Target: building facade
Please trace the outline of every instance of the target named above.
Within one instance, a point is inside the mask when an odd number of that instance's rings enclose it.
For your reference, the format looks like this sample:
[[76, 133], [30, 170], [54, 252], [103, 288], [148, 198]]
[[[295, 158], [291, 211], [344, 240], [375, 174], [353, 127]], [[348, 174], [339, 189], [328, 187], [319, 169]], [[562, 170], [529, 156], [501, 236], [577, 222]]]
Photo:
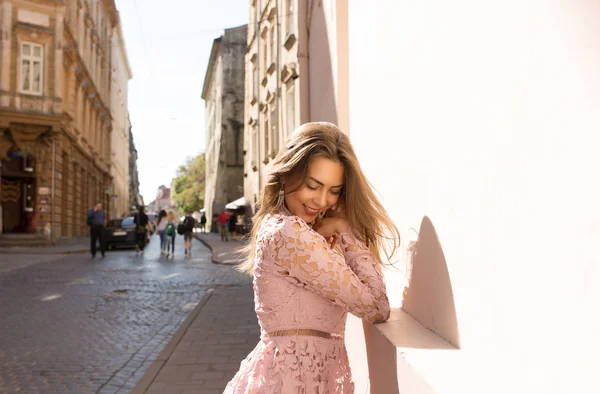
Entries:
[[128, 87], [128, 82], [132, 77], [120, 23], [113, 27], [111, 43], [111, 109], [112, 113], [111, 154], [112, 197], [109, 209], [112, 217], [120, 217], [130, 212], [129, 179], [129, 156], [130, 152], [129, 143]]
[[243, 178], [244, 156], [243, 152], [244, 124], [244, 92], [245, 56], [247, 33], [246, 25], [226, 30], [222, 36], [214, 40], [203, 88], [202, 97], [205, 101], [206, 125], [206, 166], [205, 207], [208, 220], [224, 208], [226, 204], [243, 196]]
[[307, 2], [295, 0], [251, 0], [250, 5], [246, 59], [244, 134], [244, 195], [249, 205], [249, 211], [254, 212], [261, 188], [270, 164], [284, 142], [297, 126], [310, 120], [308, 65], [308, 31], [305, 27], [308, 9]]
[[87, 235], [86, 212], [97, 201], [109, 208], [112, 193], [112, 180], [110, 175], [112, 118], [110, 108], [111, 33], [118, 23], [118, 14], [113, 0], [93, 1], [70, 0], [61, 2], [51, 1], [23, 1], [2, 1], [0, 12], [2, 34], [0, 72], [0, 157], [2, 161], [2, 181], [0, 186], [2, 231], [6, 233], [29, 233], [53, 241], [66, 237]]
[[151, 214], [158, 214], [161, 210], [170, 211], [171, 209], [172, 194], [170, 188], [164, 185], [160, 185], [157, 190], [157, 192], [154, 200], [150, 202], [146, 208], [146, 213]]
[[127, 122], [128, 126], [129, 141], [128, 145], [129, 149], [129, 208], [128, 213], [137, 212], [140, 205], [144, 205], [143, 199], [139, 192], [139, 175], [137, 167], [137, 163], [138, 155], [135, 146], [130, 119], [128, 116]]

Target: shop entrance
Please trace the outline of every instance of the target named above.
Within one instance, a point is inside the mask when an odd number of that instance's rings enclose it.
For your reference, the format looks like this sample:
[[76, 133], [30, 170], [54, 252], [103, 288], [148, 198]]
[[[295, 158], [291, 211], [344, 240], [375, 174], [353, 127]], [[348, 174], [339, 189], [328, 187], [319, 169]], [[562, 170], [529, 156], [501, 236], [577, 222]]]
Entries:
[[34, 215], [34, 208], [35, 178], [32, 167], [26, 167], [26, 160], [23, 158], [13, 158], [12, 160], [2, 161], [1, 181], [0, 190], [0, 201], [2, 205], [2, 229], [3, 233], [30, 233], [35, 232]]

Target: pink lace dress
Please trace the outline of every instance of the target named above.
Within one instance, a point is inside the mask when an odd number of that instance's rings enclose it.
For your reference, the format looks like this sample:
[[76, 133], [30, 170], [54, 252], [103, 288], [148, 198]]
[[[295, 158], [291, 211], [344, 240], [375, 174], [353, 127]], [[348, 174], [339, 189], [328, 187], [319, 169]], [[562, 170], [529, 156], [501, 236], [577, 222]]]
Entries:
[[266, 216], [256, 239], [256, 256], [254, 277], [255, 307], [261, 329], [261, 340], [242, 363], [238, 372], [226, 387], [224, 394], [276, 393], [291, 394], [355, 393], [343, 336], [348, 312], [371, 322], [385, 321], [389, 315], [389, 306], [380, 265], [365, 245], [350, 233], [341, 234], [340, 247], [332, 251], [325, 239], [300, 218], [284, 210], [280, 213]]

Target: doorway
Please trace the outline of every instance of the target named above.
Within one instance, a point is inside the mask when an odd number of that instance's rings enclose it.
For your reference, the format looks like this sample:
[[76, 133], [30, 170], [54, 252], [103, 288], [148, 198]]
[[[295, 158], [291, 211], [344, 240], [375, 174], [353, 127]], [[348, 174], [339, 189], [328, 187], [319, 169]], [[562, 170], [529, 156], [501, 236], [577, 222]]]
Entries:
[[11, 160], [2, 162], [0, 193], [0, 201], [2, 205], [2, 229], [3, 233], [28, 233], [35, 232], [34, 213], [35, 176], [32, 171], [29, 171], [30, 167], [25, 167], [25, 160], [22, 158], [14, 158]]
[[19, 179], [13, 179], [2, 177], [1, 183], [2, 221], [3, 233], [17, 233], [24, 232], [24, 219], [22, 214], [23, 200], [23, 182]]

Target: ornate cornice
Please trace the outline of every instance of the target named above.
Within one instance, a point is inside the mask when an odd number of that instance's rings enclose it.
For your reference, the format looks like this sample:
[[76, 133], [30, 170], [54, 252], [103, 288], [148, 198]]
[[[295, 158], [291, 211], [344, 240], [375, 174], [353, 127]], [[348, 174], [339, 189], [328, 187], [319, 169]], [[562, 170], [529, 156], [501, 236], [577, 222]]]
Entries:
[[58, 132], [54, 130], [52, 126], [25, 124], [15, 123], [11, 123], [10, 128], [4, 129], [0, 137], [0, 142], [2, 142], [0, 152], [0, 158], [4, 160], [8, 159], [8, 152], [11, 150], [17, 150], [25, 153], [34, 151], [36, 146], [40, 144], [42, 145], [49, 146], [51, 141], [57, 137]]

